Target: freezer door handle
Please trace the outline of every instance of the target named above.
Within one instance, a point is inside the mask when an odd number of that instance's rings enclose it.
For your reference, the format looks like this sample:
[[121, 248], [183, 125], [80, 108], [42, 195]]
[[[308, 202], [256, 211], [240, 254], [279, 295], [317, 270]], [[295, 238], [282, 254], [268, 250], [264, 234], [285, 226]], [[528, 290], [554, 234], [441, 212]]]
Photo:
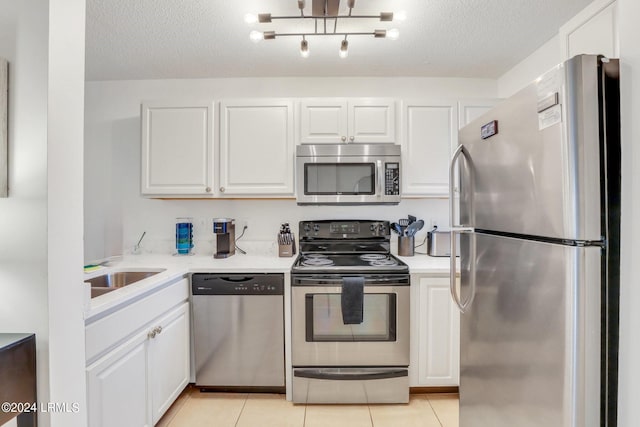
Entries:
[[[457, 246], [456, 241], [457, 234], [462, 233], [474, 233], [475, 230], [473, 226], [456, 225], [455, 204], [455, 191], [454, 187], [455, 177], [455, 168], [458, 157], [463, 156], [469, 167], [470, 173], [470, 190], [472, 195], [475, 185], [472, 164], [470, 154], [464, 145], [459, 145], [454, 153], [450, 164], [449, 173], [449, 190], [451, 235], [450, 238], [451, 251], [450, 260], [450, 290], [452, 298], [458, 307], [461, 313], [465, 312], [467, 308], [471, 305], [475, 296], [475, 234], [472, 234], [470, 256], [471, 267], [470, 276], [470, 294], [466, 301], [462, 302], [458, 294], [456, 283], [457, 270], [456, 261]], [[470, 208], [473, 213], [473, 200], [471, 197], [470, 202]]]

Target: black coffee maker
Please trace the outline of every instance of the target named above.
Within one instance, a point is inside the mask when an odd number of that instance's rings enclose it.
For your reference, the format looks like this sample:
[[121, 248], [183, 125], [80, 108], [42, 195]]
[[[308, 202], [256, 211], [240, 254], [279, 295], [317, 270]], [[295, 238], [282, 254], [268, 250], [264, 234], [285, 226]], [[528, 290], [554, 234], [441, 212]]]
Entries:
[[213, 220], [213, 231], [216, 236], [216, 251], [214, 254], [214, 258], [226, 258], [235, 254], [235, 220], [231, 218], [217, 218]]

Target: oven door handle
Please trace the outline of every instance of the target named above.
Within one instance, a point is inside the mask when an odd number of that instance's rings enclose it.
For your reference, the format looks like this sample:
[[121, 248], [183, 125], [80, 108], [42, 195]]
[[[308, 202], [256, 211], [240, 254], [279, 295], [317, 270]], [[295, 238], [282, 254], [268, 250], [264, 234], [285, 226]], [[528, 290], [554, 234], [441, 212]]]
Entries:
[[[322, 282], [338, 283], [343, 284], [343, 278], [325, 278], [303, 277], [296, 277], [292, 279], [294, 287], [296, 281], [303, 281], [312, 282], [315, 284], [322, 285], [321, 281]], [[400, 286], [404, 285], [408, 285], [408, 283], [398, 283], [400, 281], [398, 278], [375, 278], [372, 283], [379, 282], [385, 282], [396, 283]], [[365, 287], [369, 283], [366, 278], [365, 279]]]
[[387, 370], [376, 372], [342, 372], [319, 370], [294, 370], [294, 377], [325, 380], [354, 380], [358, 381], [367, 380], [374, 380], [395, 378], [408, 376], [408, 370], [406, 369]]

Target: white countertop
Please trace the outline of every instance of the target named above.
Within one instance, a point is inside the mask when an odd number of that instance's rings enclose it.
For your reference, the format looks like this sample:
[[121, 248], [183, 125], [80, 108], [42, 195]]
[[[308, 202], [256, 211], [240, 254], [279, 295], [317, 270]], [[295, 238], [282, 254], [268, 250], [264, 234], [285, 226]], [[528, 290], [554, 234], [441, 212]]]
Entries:
[[[192, 273], [203, 272], [230, 273], [238, 272], [289, 273], [296, 256], [288, 258], [281, 258], [271, 253], [258, 255], [247, 255], [237, 254], [225, 259], [215, 259], [210, 255], [175, 256], [171, 255], [128, 255], [117, 261], [112, 262], [109, 266], [85, 274], [85, 280], [111, 272], [128, 271], [162, 270], [157, 274], [150, 277], [95, 298], [90, 298], [90, 286], [86, 284], [85, 320], [89, 320], [112, 310], [121, 305], [155, 291], [159, 287]], [[400, 257], [409, 267], [411, 273], [428, 274], [449, 274], [449, 257], [438, 258], [420, 254], [411, 257]]]

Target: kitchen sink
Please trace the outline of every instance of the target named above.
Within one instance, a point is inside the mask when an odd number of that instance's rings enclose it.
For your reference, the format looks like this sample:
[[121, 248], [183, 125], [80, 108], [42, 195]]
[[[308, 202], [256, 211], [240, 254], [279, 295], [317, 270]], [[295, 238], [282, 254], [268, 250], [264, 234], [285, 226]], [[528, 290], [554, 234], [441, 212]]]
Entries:
[[90, 283], [91, 289], [91, 298], [93, 298], [142, 280], [151, 277], [165, 270], [163, 269], [154, 269], [156, 270], [121, 271], [113, 272], [85, 280], [85, 282]]

